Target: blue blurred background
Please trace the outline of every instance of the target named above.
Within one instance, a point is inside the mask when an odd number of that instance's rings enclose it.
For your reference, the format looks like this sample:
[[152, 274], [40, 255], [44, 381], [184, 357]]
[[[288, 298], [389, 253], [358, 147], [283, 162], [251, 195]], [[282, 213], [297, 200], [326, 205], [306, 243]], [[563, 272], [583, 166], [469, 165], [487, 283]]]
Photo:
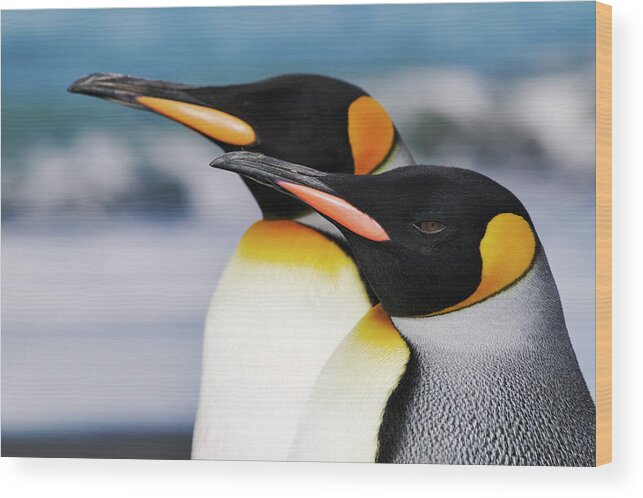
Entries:
[[410, 5], [110, 10], [4, 11], [2, 17], [2, 416], [3, 455], [187, 458], [198, 392], [202, 326], [208, 301], [221, 271], [243, 230], [260, 215], [252, 199], [236, 176], [210, 169], [207, 163], [220, 152], [213, 144], [170, 120], [64, 91], [72, 81], [90, 72], [118, 72], [197, 85], [242, 83], [289, 72], [311, 72], [342, 78], [363, 86], [389, 110], [406, 142], [420, 161], [471, 168], [491, 176], [515, 192], [531, 213], [549, 257], [561, 293], [570, 334], [589, 387], [594, 392], [594, 2]]

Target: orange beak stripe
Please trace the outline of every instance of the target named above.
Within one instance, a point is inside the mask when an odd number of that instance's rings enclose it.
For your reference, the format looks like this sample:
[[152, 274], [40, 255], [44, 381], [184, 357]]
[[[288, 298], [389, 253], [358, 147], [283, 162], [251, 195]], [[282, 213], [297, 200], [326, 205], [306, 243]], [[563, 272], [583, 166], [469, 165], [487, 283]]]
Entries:
[[156, 112], [193, 129], [217, 141], [236, 146], [247, 146], [256, 142], [256, 134], [252, 127], [244, 121], [234, 116], [212, 108], [161, 98], [140, 96], [135, 99], [144, 106]]
[[322, 214], [326, 215], [354, 233], [372, 241], [381, 242], [390, 240], [389, 236], [383, 228], [372, 218], [341, 198], [312, 188], [284, 181], [278, 181], [277, 184]]

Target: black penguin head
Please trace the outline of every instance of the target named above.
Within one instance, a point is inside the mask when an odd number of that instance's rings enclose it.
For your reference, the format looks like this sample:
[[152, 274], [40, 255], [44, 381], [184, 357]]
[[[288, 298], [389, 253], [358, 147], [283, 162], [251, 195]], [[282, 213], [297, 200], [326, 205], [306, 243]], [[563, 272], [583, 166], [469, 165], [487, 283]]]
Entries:
[[372, 176], [359, 176], [324, 172], [255, 154], [241, 152], [224, 155], [212, 162], [212, 166], [233, 171], [302, 200], [333, 222], [343, 233], [358, 263], [385, 310], [393, 316], [422, 316], [454, 311], [481, 301], [511, 285], [525, 274], [533, 262], [538, 246], [538, 240], [528, 213], [518, 199], [507, 189], [485, 176], [466, 169], [431, 166], [411, 166]]
[[[136, 108], [155, 112], [188, 126], [216, 143], [226, 151], [249, 150], [276, 157], [292, 162], [305, 164], [321, 171], [361, 174], [369, 174], [382, 165], [393, 150], [398, 138], [393, 122], [381, 105], [360, 88], [343, 81], [323, 76], [298, 74], [280, 76], [253, 83], [227, 86], [197, 87], [114, 74], [98, 73], [81, 78], [69, 87], [70, 92], [95, 96]], [[305, 207], [299, 202], [248, 182], [249, 186], [267, 217], [286, 217], [298, 215]]]

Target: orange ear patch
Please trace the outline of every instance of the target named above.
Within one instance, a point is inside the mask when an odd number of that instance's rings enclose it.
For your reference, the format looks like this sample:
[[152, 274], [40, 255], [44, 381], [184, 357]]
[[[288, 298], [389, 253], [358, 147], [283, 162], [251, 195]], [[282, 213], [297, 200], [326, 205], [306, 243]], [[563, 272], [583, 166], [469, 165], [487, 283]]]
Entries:
[[354, 163], [354, 173], [358, 175], [368, 174], [375, 168], [380, 165], [389, 153], [393, 145], [394, 137], [394, 129], [393, 122], [384, 108], [373, 98], [363, 95], [351, 103], [348, 112], [348, 132]]
[[244, 121], [227, 113], [206, 107], [173, 100], [141, 96], [135, 99], [146, 107], [195, 130], [213, 139], [230, 145], [245, 146], [253, 144], [256, 140], [256, 134], [252, 127]]
[[373, 241], [380, 242], [390, 240], [389, 236], [383, 228], [372, 218], [341, 198], [309, 187], [279, 180], [278, 185], [291, 193], [301, 200], [306, 203], [319, 212], [329, 217], [356, 234]]
[[483, 300], [502, 290], [512, 284], [524, 275], [531, 266], [535, 255], [536, 247], [536, 239], [529, 223], [521, 216], [511, 213], [503, 213], [496, 216], [489, 222], [484, 236], [480, 244], [480, 251], [482, 262], [482, 271], [480, 285], [469, 297], [457, 304], [432, 314], [435, 315], [441, 314], [467, 307]]

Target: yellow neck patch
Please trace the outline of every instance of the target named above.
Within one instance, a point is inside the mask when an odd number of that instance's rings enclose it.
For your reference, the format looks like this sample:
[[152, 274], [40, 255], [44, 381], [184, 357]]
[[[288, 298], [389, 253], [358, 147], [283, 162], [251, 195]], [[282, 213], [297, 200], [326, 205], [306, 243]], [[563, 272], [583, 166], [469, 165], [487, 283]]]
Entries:
[[334, 273], [343, 269], [348, 265], [355, 266], [353, 260], [335, 243], [325, 236], [311, 228], [289, 220], [263, 220], [253, 224], [245, 233], [237, 249], [239, 256], [249, 260], [267, 263], [304, 266], [310, 267], [323, 272]]
[[230, 114], [207, 107], [173, 100], [151, 97], [140, 96], [135, 99], [141, 104], [148, 108], [195, 130], [213, 139], [227, 144], [239, 146], [247, 146], [256, 142], [256, 134], [252, 127], [244, 121]]
[[464, 308], [479, 302], [493, 295], [507, 287], [524, 275], [530, 267], [535, 256], [536, 244], [535, 236], [529, 224], [523, 217], [510, 213], [503, 213], [496, 216], [489, 222], [484, 236], [480, 244], [480, 252], [482, 260], [482, 269], [480, 285], [469, 297], [457, 304], [431, 314], [429, 316], [439, 315]]
[[392, 322], [389, 316], [379, 303], [367, 312], [361, 320], [357, 323], [352, 332], [355, 342], [360, 344], [384, 350], [385, 349], [399, 353], [405, 358], [404, 362], [408, 361], [408, 349], [405, 342], [401, 337], [397, 329]]
[[377, 305], [367, 312], [338, 346], [321, 371], [311, 394], [289, 457], [290, 460], [314, 461], [374, 462], [377, 456], [379, 431], [389, 398], [399, 383], [405, 371], [410, 355], [409, 348], [381, 306]]
[[348, 132], [354, 163], [354, 174], [359, 175], [368, 174], [384, 160], [391, 150], [394, 140], [394, 129], [393, 122], [384, 108], [373, 98], [366, 96], [361, 96], [351, 103], [348, 112]]

